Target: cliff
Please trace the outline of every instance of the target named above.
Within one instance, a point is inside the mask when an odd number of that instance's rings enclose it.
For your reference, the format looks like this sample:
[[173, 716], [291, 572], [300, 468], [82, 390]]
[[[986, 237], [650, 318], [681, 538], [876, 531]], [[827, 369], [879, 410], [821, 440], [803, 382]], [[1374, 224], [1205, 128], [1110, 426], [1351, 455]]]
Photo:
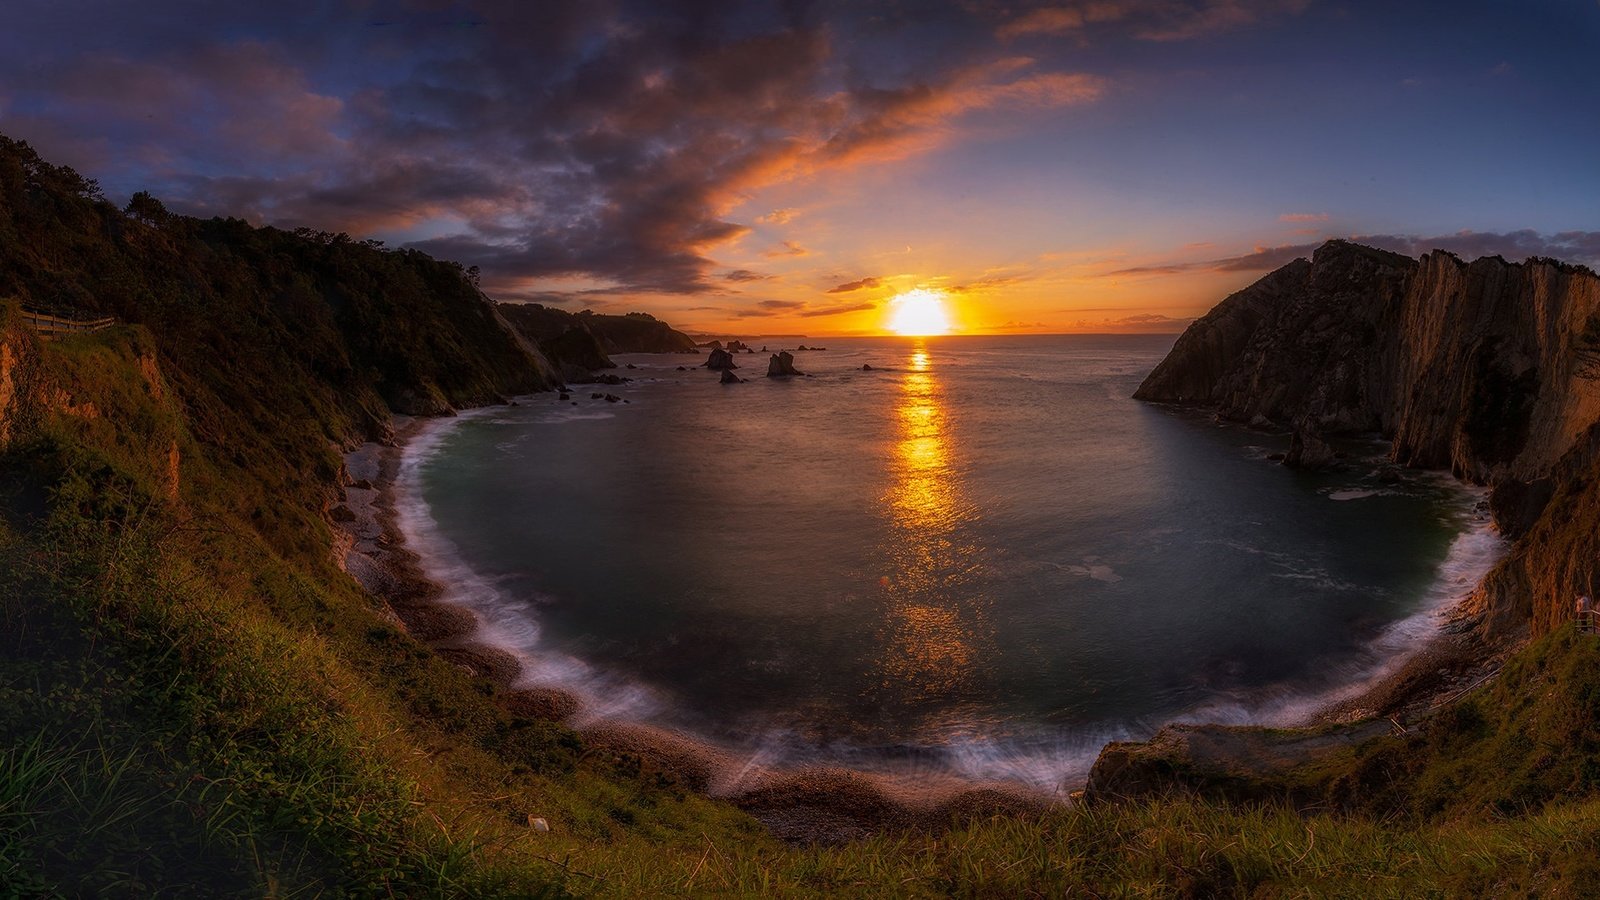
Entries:
[[1330, 241], [1309, 260], [1296, 260], [1228, 298], [1190, 327], [1135, 393], [1137, 399], [1210, 407], [1226, 420], [1274, 423], [1325, 432], [1379, 432], [1392, 441], [1392, 459], [1407, 466], [1448, 469], [1464, 481], [1490, 486], [1497, 525], [1517, 541], [1508, 557], [1491, 573], [1466, 609], [1479, 636], [1511, 637], [1529, 628], [1541, 634], [1567, 618], [1573, 592], [1592, 590], [1596, 555], [1589, 511], [1600, 509], [1586, 484], [1596, 461], [1600, 396], [1600, 279], [1587, 269], [1538, 258], [1514, 264], [1494, 256], [1467, 263], [1442, 251], [1414, 259], [1342, 241]]
[[574, 313], [537, 304], [502, 303], [497, 306], [503, 315], [522, 333], [532, 340], [545, 345], [560, 338], [576, 327], [586, 330], [596, 338], [603, 354], [691, 352], [697, 350], [692, 339], [650, 315], [636, 312], [623, 315], [604, 315], [585, 311]]

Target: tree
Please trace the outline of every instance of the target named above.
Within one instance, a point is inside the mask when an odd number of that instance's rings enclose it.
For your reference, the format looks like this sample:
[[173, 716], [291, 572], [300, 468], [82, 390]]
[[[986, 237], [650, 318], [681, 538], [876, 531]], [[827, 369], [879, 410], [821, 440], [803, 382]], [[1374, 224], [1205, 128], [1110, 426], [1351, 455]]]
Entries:
[[165, 225], [170, 221], [171, 215], [161, 202], [147, 191], [141, 191], [133, 194], [124, 210], [126, 214], [143, 223], [159, 227]]

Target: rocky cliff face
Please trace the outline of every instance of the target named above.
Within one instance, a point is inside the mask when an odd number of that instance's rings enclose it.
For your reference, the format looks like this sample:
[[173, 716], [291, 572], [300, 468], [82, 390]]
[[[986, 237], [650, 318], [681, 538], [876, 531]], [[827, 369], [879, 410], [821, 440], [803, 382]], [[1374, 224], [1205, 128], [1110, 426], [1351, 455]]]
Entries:
[[1297, 260], [1228, 298], [1191, 326], [1134, 395], [1139, 399], [1208, 406], [1227, 419], [1247, 422], [1261, 418], [1326, 432], [1377, 431], [1392, 439], [1392, 458], [1405, 465], [1449, 469], [1464, 481], [1491, 486], [1496, 523], [1517, 542], [1505, 561], [1485, 580], [1468, 608], [1473, 626], [1486, 638], [1547, 629], [1568, 617], [1572, 593], [1593, 590], [1597, 566], [1592, 513], [1600, 508], [1600, 493], [1588, 488], [1600, 459], [1600, 279], [1589, 270], [1543, 259], [1511, 264], [1497, 257], [1467, 263], [1440, 251], [1414, 259], [1337, 240], [1322, 246], [1310, 261]]

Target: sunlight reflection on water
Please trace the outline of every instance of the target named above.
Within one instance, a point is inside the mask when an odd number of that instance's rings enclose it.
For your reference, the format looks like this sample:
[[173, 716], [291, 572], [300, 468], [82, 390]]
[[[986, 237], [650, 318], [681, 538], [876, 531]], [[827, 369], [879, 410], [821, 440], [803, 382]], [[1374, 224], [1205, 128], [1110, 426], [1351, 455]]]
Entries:
[[918, 343], [909, 354], [896, 409], [898, 428], [890, 468], [892, 481], [884, 497], [893, 531], [887, 560], [893, 568], [880, 581], [887, 604], [880, 672], [887, 699], [950, 696], [971, 679], [977, 660], [974, 637], [976, 608], [956, 587], [977, 562], [977, 549], [958, 535], [959, 526], [974, 515], [963, 495], [962, 478], [945, 433], [948, 412], [927, 346]]

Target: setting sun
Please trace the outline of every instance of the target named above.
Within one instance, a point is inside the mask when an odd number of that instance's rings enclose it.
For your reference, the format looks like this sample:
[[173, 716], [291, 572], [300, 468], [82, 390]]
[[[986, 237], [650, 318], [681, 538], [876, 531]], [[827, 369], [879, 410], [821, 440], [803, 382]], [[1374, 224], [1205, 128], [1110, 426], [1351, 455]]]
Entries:
[[952, 329], [943, 293], [923, 288], [916, 288], [896, 296], [890, 301], [891, 311], [888, 327], [894, 333], [906, 336], [940, 335], [949, 333]]

